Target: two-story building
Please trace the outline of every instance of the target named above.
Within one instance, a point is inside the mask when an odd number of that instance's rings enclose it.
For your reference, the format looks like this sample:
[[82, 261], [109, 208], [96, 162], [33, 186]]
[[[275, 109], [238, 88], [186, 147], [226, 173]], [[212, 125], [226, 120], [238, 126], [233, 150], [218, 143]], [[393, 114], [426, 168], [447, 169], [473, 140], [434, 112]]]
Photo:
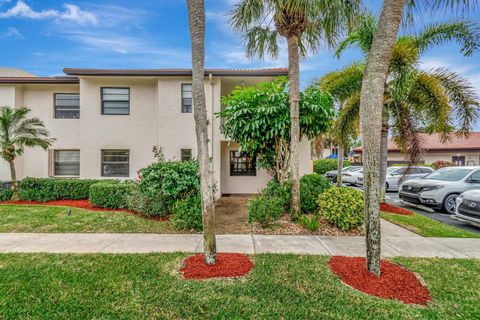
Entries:
[[[154, 162], [153, 146], [161, 146], [167, 159], [185, 160], [196, 156], [196, 140], [192, 101], [191, 69], [87, 69], [65, 68], [65, 76], [55, 77], [38, 77], [19, 71], [0, 74], [0, 106], [29, 107], [32, 111], [29, 116], [41, 118], [56, 141], [48, 152], [38, 148], [28, 148], [22, 157], [15, 160], [19, 179], [29, 176], [36, 177], [121, 178], [136, 179], [138, 170]], [[214, 115], [221, 110], [220, 98], [232, 91], [235, 86], [246, 86], [270, 80], [274, 77], [289, 74], [285, 68], [267, 69], [206, 69], [205, 74], [205, 90], [209, 121], [210, 143], [214, 174], [219, 194], [241, 194], [256, 193], [265, 186], [270, 178], [265, 170], [257, 168], [254, 160], [239, 152], [236, 144], [228, 141], [221, 133], [221, 120]], [[301, 174], [312, 173], [309, 141], [301, 141], [300, 166]], [[4, 182], [10, 180], [8, 165], [2, 160], [0, 167], [0, 177]]]

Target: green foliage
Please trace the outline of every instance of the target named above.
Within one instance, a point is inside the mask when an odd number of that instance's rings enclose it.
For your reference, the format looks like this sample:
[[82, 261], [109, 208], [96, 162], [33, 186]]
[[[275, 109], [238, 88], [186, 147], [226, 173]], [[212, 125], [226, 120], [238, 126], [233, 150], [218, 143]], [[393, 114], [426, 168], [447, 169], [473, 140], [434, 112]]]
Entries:
[[169, 214], [169, 211], [164, 202], [163, 197], [159, 196], [148, 197], [139, 190], [138, 185], [135, 185], [131, 193], [128, 194], [126, 198], [127, 208], [136, 212], [141, 213], [146, 216], [149, 217], [165, 216]]
[[280, 183], [274, 179], [271, 179], [268, 183], [265, 189], [262, 190], [262, 195], [269, 197], [273, 197], [281, 199], [283, 207], [285, 212], [289, 212], [290, 210], [291, 191], [292, 181], [287, 181], [283, 183]]
[[304, 213], [315, 213], [318, 208], [317, 202], [319, 195], [332, 186], [332, 184], [325, 176], [317, 174], [311, 174], [305, 175], [300, 179], [300, 202], [301, 208]]
[[163, 206], [167, 213], [171, 212], [174, 205], [177, 201], [184, 198], [190, 194], [199, 192], [200, 184], [198, 173], [198, 162], [193, 161], [172, 161], [155, 163], [139, 171], [141, 178], [139, 185], [139, 190], [147, 199], [156, 199], [157, 203], [155, 206], [159, 208]]
[[364, 219], [364, 197], [362, 192], [353, 188], [343, 187], [331, 187], [319, 196], [318, 201], [321, 215], [329, 222], [344, 231], [348, 231], [355, 228], [362, 226]]
[[445, 167], [455, 166], [454, 165], [454, 163], [450, 161], [442, 160], [436, 160], [430, 165], [436, 170]]
[[[224, 135], [239, 144], [240, 149], [257, 158], [257, 165], [268, 170], [276, 169], [275, 162], [279, 160], [274, 157], [279, 154], [279, 145], [283, 144], [288, 147], [290, 136], [289, 98], [287, 90], [288, 79], [284, 77], [278, 77], [274, 81], [261, 83], [253, 87], [238, 87], [227, 96], [222, 98], [222, 103], [225, 107], [224, 111], [217, 114], [225, 120], [223, 127]], [[300, 125], [301, 135], [308, 138], [312, 138], [327, 131], [334, 115], [333, 100], [330, 95], [322, 92], [317, 88], [311, 88], [300, 94]]]
[[132, 193], [134, 189], [134, 183], [130, 181], [118, 182], [114, 182], [108, 181], [106, 182], [100, 182], [93, 184], [90, 188], [90, 193], [89, 200], [92, 205], [103, 208], [117, 209], [120, 208], [127, 208], [127, 199], [128, 195]]
[[44, 202], [58, 200], [72, 200], [89, 199], [89, 192], [91, 185], [105, 180], [82, 179], [46, 178], [36, 178], [28, 177], [22, 180], [21, 185], [20, 196], [22, 200]]
[[[314, 171], [316, 174], [323, 175], [327, 172], [330, 171], [339, 169], [338, 168], [338, 159], [319, 159], [314, 162]], [[343, 166], [346, 167], [350, 166], [350, 162], [348, 160], [344, 160], [343, 162]]]
[[284, 212], [284, 199], [276, 196], [264, 195], [263, 194], [249, 201], [248, 207], [249, 223], [257, 222], [263, 227], [268, 227], [274, 224], [281, 217]]
[[319, 213], [317, 212], [311, 216], [305, 215], [300, 216], [298, 219], [298, 223], [307, 229], [313, 232], [317, 231], [318, 230], [320, 225], [319, 218]]
[[185, 198], [176, 201], [173, 207], [174, 216], [173, 217], [172, 222], [175, 228], [179, 229], [192, 230], [202, 230], [203, 225], [202, 222], [202, 212], [201, 197], [199, 192], [188, 194]]
[[0, 190], [0, 202], [7, 201], [11, 200], [13, 194], [13, 190], [9, 189], [4, 189]]

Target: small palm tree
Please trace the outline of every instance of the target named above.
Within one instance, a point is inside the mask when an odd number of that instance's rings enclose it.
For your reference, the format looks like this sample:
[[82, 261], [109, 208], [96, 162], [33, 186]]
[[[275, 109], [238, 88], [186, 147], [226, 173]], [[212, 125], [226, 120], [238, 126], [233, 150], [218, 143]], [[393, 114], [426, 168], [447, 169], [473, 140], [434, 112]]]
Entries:
[[9, 163], [11, 175], [13, 193], [12, 200], [19, 200], [19, 192], [14, 161], [17, 157], [23, 154], [26, 147], [40, 147], [46, 150], [53, 143], [54, 139], [49, 138], [49, 133], [46, 129], [42, 121], [36, 117], [32, 118], [27, 118], [28, 113], [32, 110], [24, 107], [20, 108], [13, 108], [8, 106], [0, 107], [0, 135], [1, 157]]
[[279, 41], [281, 37], [287, 40], [288, 49], [290, 110], [291, 128], [291, 141], [290, 145], [291, 155], [291, 177], [293, 181], [292, 190], [292, 210], [294, 215], [300, 212], [299, 202], [300, 198], [299, 165], [299, 142], [300, 136], [299, 117], [300, 57], [306, 56], [308, 52], [315, 52], [322, 43], [333, 47], [344, 30], [351, 26], [359, 11], [359, 0], [334, 1], [330, 0], [241, 0], [231, 13], [231, 23], [234, 29], [244, 35], [247, 55], [262, 58], [267, 54], [275, 58], [279, 55]]

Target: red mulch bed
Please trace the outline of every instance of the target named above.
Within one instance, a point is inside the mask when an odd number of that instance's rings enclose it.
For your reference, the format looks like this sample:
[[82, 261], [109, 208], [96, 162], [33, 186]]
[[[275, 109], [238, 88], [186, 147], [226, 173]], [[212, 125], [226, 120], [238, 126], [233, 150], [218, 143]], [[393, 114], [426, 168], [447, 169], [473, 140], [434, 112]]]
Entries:
[[399, 300], [407, 304], [411, 304], [426, 305], [431, 299], [430, 293], [413, 272], [387, 261], [381, 260], [381, 275], [378, 277], [366, 271], [366, 258], [356, 257], [333, 256], [330, 261], [329, 264], [332, 271], [339, 276], [344, 283], [364, 293], [382, 298]]
[[232, 253], [217, 253], [216, 258], [216, 264], [212, 265], [206, 265], [203, 254], [196, 254], [185, 259], [183, 267], [179, 270], [183, 273], [183, 277], [187, 279], [204, 279], [224, 277], [240, 277], [245, 275], [253, 268], [253, 264], [246, 254]]
[[389, 203], [382, 202], [380, 205], [380, 210], [386, 212], [397, 214], [406, 215], [413, 215], [413, 211], [399, 207], [393, 205], [387, 204]]
[[16, 201], [8, 201], [0, 202], [0, 204], [28, 205], [56, 206], [62, 206], [78, 208], [84, 209], [92, 211], [104, 211], [127, 212], [136, 215], [140, 217], [148, 219], [161, 221], [165, 221], [169, 219], [168, 217], [147, 217], [135, 211], [124, 209], [113, 209], [96, 207], [91, 204], [88, 199], [83, 200], [61, 200], [45, 202], [29, 201], [22, 200]]

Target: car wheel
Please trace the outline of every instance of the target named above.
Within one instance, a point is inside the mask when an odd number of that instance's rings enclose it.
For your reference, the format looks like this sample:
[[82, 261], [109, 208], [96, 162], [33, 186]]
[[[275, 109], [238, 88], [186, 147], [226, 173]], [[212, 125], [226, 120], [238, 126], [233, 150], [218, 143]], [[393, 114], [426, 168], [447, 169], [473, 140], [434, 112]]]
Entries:
[[450, 194], [444, 199], [443, 206], [444, 210], [449, 214], [454, 214], [455, 212], [455, 203], [456, 199], [458, 196], [458, 194]]

